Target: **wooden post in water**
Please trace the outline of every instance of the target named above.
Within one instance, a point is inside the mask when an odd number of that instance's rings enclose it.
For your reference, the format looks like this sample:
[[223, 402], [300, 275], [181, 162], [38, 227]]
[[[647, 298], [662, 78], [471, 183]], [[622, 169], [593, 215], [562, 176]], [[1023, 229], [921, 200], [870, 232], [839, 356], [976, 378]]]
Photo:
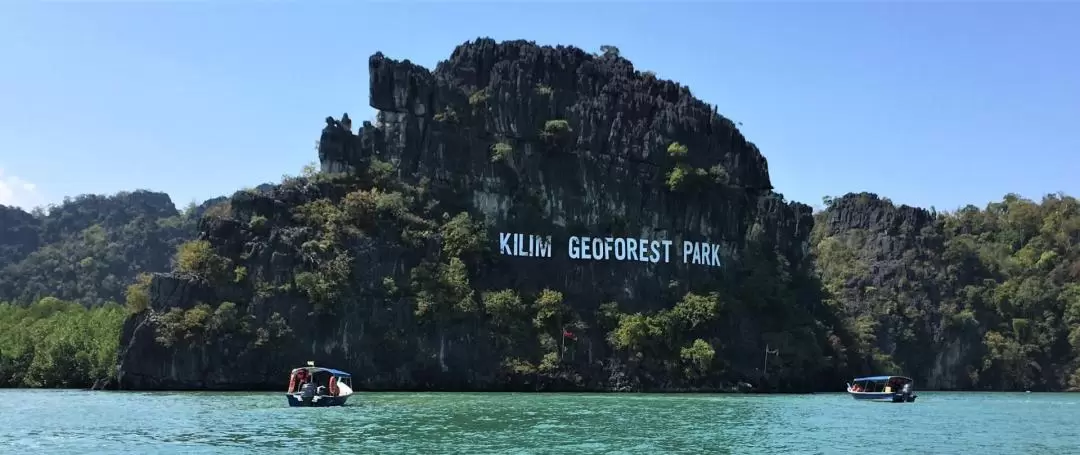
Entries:
[[765, 351], [763, 365], [763, 377], [767, 375], [767, 363], [769, 351], [769, 345], [767, 344], [765, 348]]
[[778, 356], [779, 352], [779, 349], [771, 350], [770, 351], [768, 343], [765, 348], [764, 360], [763, 371], [763, 376], [767, 376], [767, 363], [769, 354], [773, 354]]

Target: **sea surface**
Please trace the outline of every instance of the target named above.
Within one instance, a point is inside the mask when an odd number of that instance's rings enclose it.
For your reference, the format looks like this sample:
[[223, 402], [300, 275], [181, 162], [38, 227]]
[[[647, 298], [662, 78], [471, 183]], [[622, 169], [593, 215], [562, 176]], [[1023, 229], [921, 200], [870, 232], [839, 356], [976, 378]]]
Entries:
[[844, 394], [784, 395], [442, 393], [356, 393], [343, 408], [288, 408], [283, 393], [149, 393], [29, 390], [0, 390], [0, 454], [343, 454], [350, 453], [483, 454], [563, 454], [788, 453], [1051, 454], [1080, 454], [1080, 394], [1030, 393], [922, 393], [913, 404], [857, 402]]

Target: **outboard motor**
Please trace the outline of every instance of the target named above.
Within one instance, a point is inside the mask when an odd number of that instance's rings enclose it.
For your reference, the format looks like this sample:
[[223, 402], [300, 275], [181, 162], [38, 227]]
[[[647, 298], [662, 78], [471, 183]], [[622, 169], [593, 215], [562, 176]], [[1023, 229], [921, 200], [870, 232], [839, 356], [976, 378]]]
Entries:
[[913, 393], [912, 388], [912, 383], [907, 383], [902, 387], [902, 391], [901, 393], [903, 398], [905, 402], [910, 402], [914, 401]]
[[310, 382], [304, 384], [301, 388], [300, 392], [301, 396], [301, 400], [306, 404], [310, 405], [316, 393], [316, 388], [314, 384]]

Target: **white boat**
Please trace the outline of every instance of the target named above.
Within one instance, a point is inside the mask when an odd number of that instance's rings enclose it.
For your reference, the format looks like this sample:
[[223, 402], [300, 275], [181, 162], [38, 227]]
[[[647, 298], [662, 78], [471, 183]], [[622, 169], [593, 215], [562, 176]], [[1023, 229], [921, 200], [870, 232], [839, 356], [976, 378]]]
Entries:
[[289, 407], [316, 407], [343, 406], [353, 393], [351, 378], [351, 374], [339, 370], [314, 366], [314, 362], [309, 361], [307, 367], [296, 368], [291, 371], [289, 386], [286, 395]]
[[847, 384], [847, 393], [857, 400], [880, 401], [898, 403], [913, 403], [917, 397], [913, 389], [913, 380], [907, 377], [899, 376], [872, 376], [870, 377], [855, 378], [852, 382]]

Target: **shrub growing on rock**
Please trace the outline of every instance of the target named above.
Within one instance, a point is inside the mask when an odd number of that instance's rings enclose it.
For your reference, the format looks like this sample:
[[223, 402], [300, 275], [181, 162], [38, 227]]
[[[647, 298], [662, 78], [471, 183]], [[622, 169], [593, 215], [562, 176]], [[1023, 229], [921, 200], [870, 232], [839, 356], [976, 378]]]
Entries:
[[205, 240], [193, 240], [180, 245], [175, 256], [175, 262], [177, 271], [194, 275], [212, 282], [219, 281], [231, 271], [230, 261], [216, 253], [210, 243]]

